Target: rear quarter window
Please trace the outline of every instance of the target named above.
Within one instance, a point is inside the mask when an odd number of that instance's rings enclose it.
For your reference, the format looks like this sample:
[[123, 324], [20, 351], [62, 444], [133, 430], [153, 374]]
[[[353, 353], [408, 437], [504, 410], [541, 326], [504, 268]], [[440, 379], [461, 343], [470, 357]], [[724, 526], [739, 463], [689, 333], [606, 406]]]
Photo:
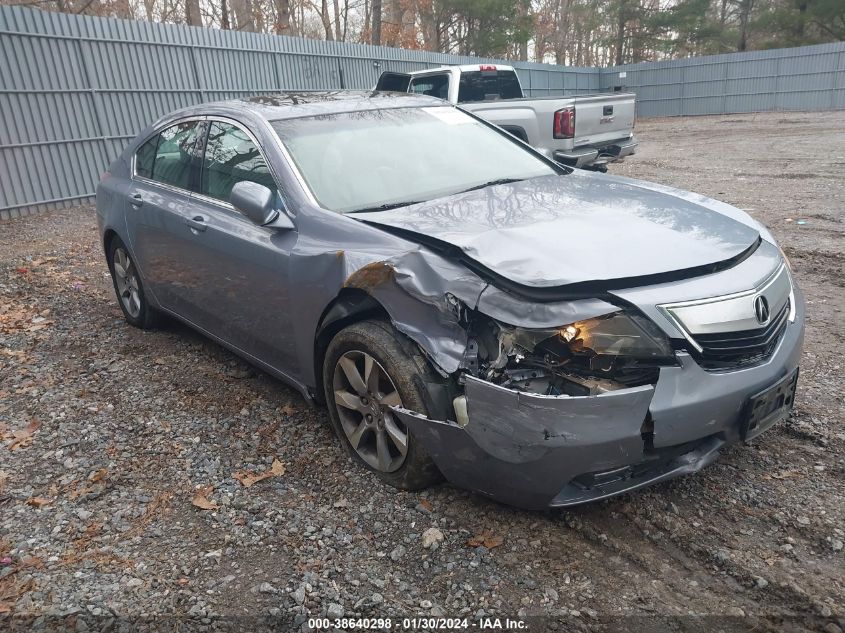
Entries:
[[154, 162], [157, 144], [160, 136], [157, 134], [142, 145], [136, 152], [135, 169], [137, 175], [146, 178], [151, 178], [152, 176]]

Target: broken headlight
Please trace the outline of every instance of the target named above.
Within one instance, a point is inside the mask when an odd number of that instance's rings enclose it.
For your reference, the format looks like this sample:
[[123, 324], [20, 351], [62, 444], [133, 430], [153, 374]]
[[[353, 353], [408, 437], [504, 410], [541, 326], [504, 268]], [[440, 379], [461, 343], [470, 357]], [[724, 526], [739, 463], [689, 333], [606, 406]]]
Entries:
[[478, 344], [478, 377], [508, 388], [548, 395], [592, 395], [626, 387], [656, 383], [660, 366], [676, 362], [671, 343], [658, 327], [639, 314], [620, 311], [550, 329], [530, 329], [504, 325], [491, 320], [480, 323], [474, 330], [474, 337]]
[[642, 316], [620, 312], [574, 323], [562, 327], [558, 332], [559, 337], [574, 355], [581, 354], [614, 357], [623, 356], [640, 360], [662, 361], [674, 358], [674, 354], [669, 340], [656, 325]]

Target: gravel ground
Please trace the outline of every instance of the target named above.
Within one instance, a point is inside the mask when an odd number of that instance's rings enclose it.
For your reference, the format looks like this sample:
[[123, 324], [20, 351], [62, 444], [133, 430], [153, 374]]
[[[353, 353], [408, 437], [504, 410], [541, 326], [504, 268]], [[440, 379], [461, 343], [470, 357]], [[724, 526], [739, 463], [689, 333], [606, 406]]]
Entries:
[[[446, 615], [456, 617], [547, 615], [565, 618], [565, 628], [636, 627], [654, 631], [661, 622], [678, 630], [714, 622], [687, 616], [730, 616], [719, 628], [813, 629], [842, 633], [845, 589], [845, 428], [842, 387], [845, 185], [845, 114], [773, 114], [640, 121], [641, 151], [614, 172], [695, 190], [743, 207], [770, 227], [787, 252], [808, 298], [807, 337], [795, 414], [749, 447], [732, 448], [704, 472], [616, 499], [563, 512], [533, 513], [507, 508], [446, 484], [414, 495], [388, 488], [346, 459], [321, 410], [312, 409], [294, 391], [175, 322], [153, 333], [127, 327], [114, 299], [91, 208], [76, 208], [0, 223], [0, 537], [0, 614], [61, 616], [76, 631], [117, 616], [174, 615], [202, 619], [275, 616], [279, 630], [292, 630], [311, 616]], [[243, 473], [266, 473], [266, 479], [245, 487]]]

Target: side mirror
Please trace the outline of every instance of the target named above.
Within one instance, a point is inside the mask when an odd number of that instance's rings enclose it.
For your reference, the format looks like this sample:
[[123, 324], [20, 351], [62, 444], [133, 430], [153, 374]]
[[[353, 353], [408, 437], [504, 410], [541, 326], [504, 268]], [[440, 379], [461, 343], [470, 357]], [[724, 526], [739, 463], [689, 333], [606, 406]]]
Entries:
[[277, 228], [294, 228], [288, 217], [277, 210], [274, 201], [275, 195], [268, 187], [251, 181], [242, 181], [235, 184], [230, 195], [230, 202], [233, 207], [259, 226], [273, 226]]

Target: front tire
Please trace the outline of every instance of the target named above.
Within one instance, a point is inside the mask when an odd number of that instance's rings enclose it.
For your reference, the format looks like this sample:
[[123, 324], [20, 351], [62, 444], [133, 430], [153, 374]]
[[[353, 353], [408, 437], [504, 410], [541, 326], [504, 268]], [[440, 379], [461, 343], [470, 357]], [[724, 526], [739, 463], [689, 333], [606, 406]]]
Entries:
[[110, 240], [107, 260], [118, 302], [126, 321], [133, 326], [143, 329], [151, 329], [157, 326], [160, 320], [160, 313], [150, 306], [146, 298], [142, 281], [129, 251], [121, 239], [115, 236]]
[[438, 379], [421, 354], [414, 355], [406, 351], [407, 344], [389, 323], [382, 321], [363, 321], [349, 326], [338, 333], [327, 348], [323, 368], [323, 383], [331, 424], [345, 449], [353, 459], [375, 473], [386, 483], [403, 490], [418, 490], [439, 482], [442, 477], [431, 459], [398, 417], [393, 414], [391, 407], [398, 406], [429, 416], [424, 383]]

